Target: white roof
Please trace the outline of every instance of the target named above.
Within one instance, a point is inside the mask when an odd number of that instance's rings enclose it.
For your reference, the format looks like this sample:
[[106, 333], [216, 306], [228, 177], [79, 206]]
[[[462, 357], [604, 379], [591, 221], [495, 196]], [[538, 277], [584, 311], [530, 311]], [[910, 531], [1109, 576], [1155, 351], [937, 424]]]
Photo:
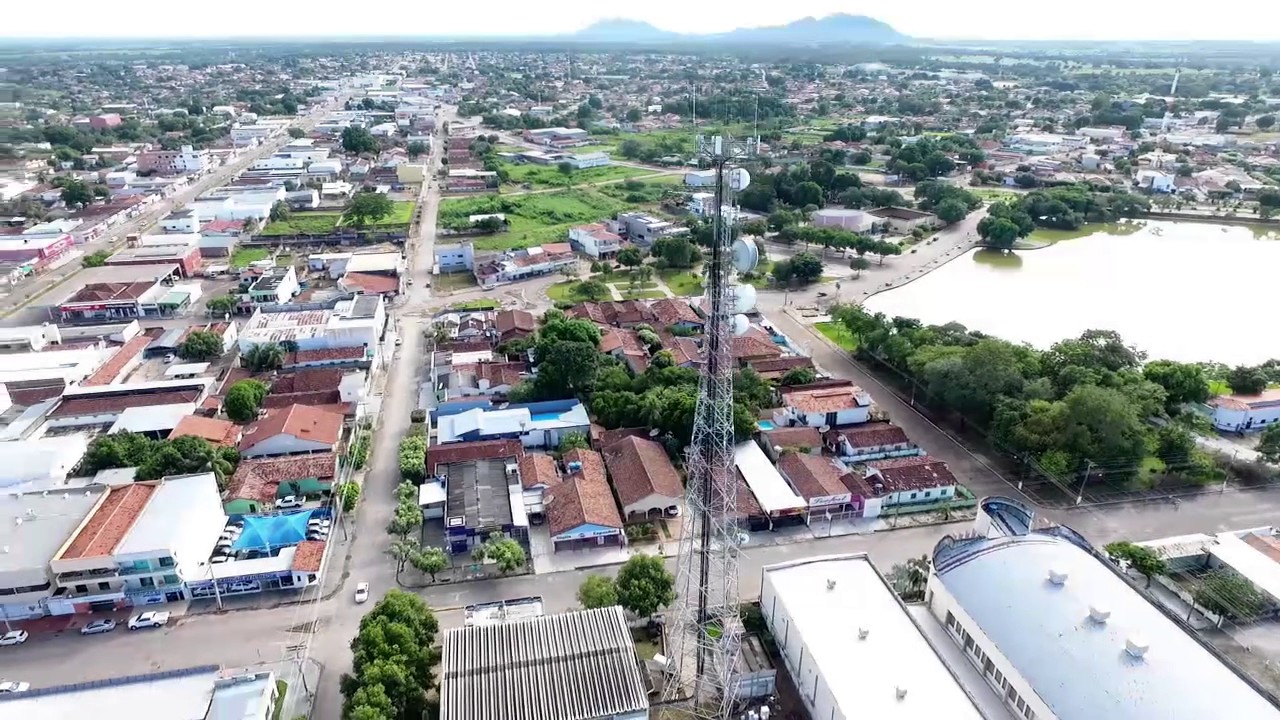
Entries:
[[[221, 503], [214, 474], [210, 473], [165, 478], [155, 490], [130, 529], [113, 551], [113, 555], [120, 556], [153, 551], [172, 547], [173, 538], [193, 530], [199, 531], [198, 523], [205, 520], [210, 509], [215, 506], [221, 514]], [[208, 539], [210, 551], [218, 535], [215, 531]], [[222, 526], [227, 520], [223, 514]]]
[[0, 488], [33, 481], [50, 479], [65, 480], [69, 472], [77, 465], [87, 449], [89, 439], [85, 434], [78, 434], [36, 439], [0, 442]]
[[401, 257], [399, 252], [391, 252], [387, 253], [373, 253], [353, 254], [348, 261], [346, 267], [346, 272], [365, 272], [390, 271], [399, 269], [401, 265]]
[[255, 559], [235, 560], [208, 566], [210, 571], [202, 578], [195, 578], [197, 582], [203, 579], [207, 582], [210, 572], [215, 579], [223, 579], [268, 574], [277, 574], [288, 570], [292, 567], [297, 546], [289, 546], [281, 549], [276, 555], [268, 557]]
[[203, 363], [191, 363], [177, 364], [172, 366], [165, 371], [165, 378], [171, 378], [182, 375], [199, 375], [204, 373], [210, 367], [210, 363], [205, 362]]
[[275, 675], [270, 671], [256, 674], [224, 679], [217, 683], [210, 708], [204, 720], [259, 720], [266, 717], [271, 717], [272, 705], [271, 699], [275, 686]]
[[419, 505], [424, 506], [437, 504], [445, 502], [447, 498], [446, 492], [442, 484], [438, 482], [424, 482], [419, 488]]
[[[763, 568], [764, 594], [771, 589], [779, 611], [791, 619], [790, 631], [798, 633], [808, 652], [806, 663], [813, 662], [825, 680], [842, 715], [890, 720], [894, 718], [945, 718], [949, 720], [982, 719], [981, 714], [865, 554], [806, 559]], [[907, 691], [902, 699], [897, 698], [899, 689]], [[868, 631], [865, 639], [858, 638], [861, 630]]]
[[13, 570], [39, 568], [46, 569], [53, 556], [79, 526], [102, 496], [104, 487], [87, 487], [63, 492], [29, 493], [15, 496], [12, 492], [0, 493], [0, 549], [7, 550], [0, 553], [0, 572]]
[[1247, 544], [1242, 537], [1231, 533], [1222, 533], [1217, 536], [1217, 542], [1209, 547], [1209, 552], [1222, 563], [1229, 566], [1275, 600], [1280, 601], [1280, 564], [1255, 548]]
[[738, 445], [735, 451], [735, 464], [763, 510], [767, 513], [806, 508], [807, 504], [804, 499], [794, 492], [758, 444], [751, 440]]
[[94, 720], [134, 720], [139, 717], [139, 708], [163, 708], [164, 717], [204, 720], [212, 703], [219, 671], [215, 665], [188, 670], [153, 675], [39, 689], [9, 697], [0, 702], [0, 717], [28, 720], [61, 720], [85, 715], [88, 707]]
[[182, 418], [193, 414], [196, 408], [196, 403], [178, 403], [162, 405], [131, 407], [122, 411], [108, 433], [131, 432], [160, 432], [174, 429]]

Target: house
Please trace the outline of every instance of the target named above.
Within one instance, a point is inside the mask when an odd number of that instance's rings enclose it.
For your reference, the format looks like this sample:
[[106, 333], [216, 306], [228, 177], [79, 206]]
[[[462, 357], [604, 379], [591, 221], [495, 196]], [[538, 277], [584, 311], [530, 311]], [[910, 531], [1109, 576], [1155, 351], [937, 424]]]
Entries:
[[774, 423], [779, 426], [806, 425], [810, 427], [823, 427], [832, 428], [868, 422], [872, 397], [858, 386], [849, 385], [799, 386], [781, 391], [783, 407], [774, 412]]
[[623, 237], [633, 243], [646, 248], [659, 238], [688, 233], [688, 228], [647, 214], [636, 212], [624, 212], [618, 214], [615, 220], [608, 221], [606, 225], [607, 229]]
[[1154, 193], [1171, 193], [1175, 191], [1176, 174], [1167, 173], [1156, 170], [1146, 169], [1139, 169], [1135, 175], [1134, 183], [1138, 187]]
[[517, 439], [524, 447], [533, 448], [558, 447], [562, 439], [571, 433], [589, 434], [590, 422], [584, 406], [576, 400], [564, 400], [535, 403], [498, 410], [487, 410], [477, 407], [459, 408], [446, 414], [445, 408], [437, 408], [437, 443], [441, 445], [451, 443], [495, 439]]
[[876, 218], [875, 222], [886, 227], [889, 232], [900, 235], [909, 235], [917, 228], [929, 229], [938, 227], [940, 223], [936, 215], [927, 212], [898, 207], [885, 207], [866, 211], [869, 215]]
[[713, 187], [716, 183], [716, 171], [712, 169], [686, 172], [682, 180], [686, 186], [693, 187]]
[[202, 438], [214, 445], [222, 447], [236, 447], [240, 442], [242, 435], [242, 427], [229, 421], [195, 415], [191, 415], [182, 418], [170, 434], [169, 439], [188, 436]]
[[1268, 389], [1257, 395], [1237, 395], [1221, 396], [1211, 399], [1208, 404], [1212, 410], [1213, 425], [1220, 430], [1235, 432], [1244, 432], [1252, 430], [1261, 430], [1280, 421], [1280, 389]]
[[248, 289], [246, 294], [253, 304], [285, 304], [301, 290], [293, 264], [283, 267], [271, 267], [254, 281]]
[[764, 379], [772, 381], [779, 380], [792, 370], [801, 369], [815, 370], [812, 359], [806, 356], [788, 356], [771, 359], [761, 359], [748, 362], [748, 366]]
[[805, 523], [810, 524], [816, 519], [829, 520], [855, 515], [862, 508], [854, 503], [850, 485], [846, 484], [844, 477], [849, 471], [838, 465], [832, 458], [796, 452], [784, 452], [778, 462], [778, 470], [806, 503]]
[[319, 408], [296, 404], [288, 407], [268, 411], [266, 416], [250, 424], [247, 428], [239, 445], [240, 454], [245, 458], [333, 452], [338, 444], [343, 430], [343, 415]]
[[619, 235], [611, 231], [602, 223], [595, 223], [571, 228], [568, 235], [570, 243], [574, 249], [597, 259], [604, 259], [614, 256], [622, 248], [623, 240]]
[[656, 301], [649, 305], [649, 310], [660, 327], [668, 329], [677, 327], [687, 330], [701, 331], [704, 326], [704, 321], [687, 301], [674, 298], [665, 298]]
[[652, 323], [656, 319], [649, 306], [635, 300], [599, 303], [589, 302], [579, 303], [565, 312], [568, 316], [590, 320], [598, 324], [627, 328], [642, 324]]
[[782, 356], [783, 352], [779, 345], [770, 338], [766, 332], [757, 327], [752, 327], [747, 333], [733, 337], [731, 341], [731, 355], [738, 361], [740, 365], [747, 366], [757, 362], [773, 360]]
[[858, 426], [830, 430], [826, 435], [825, 442], [827, 447], [845, 462], [862, 462], [879, 459], [919, 455], [924, 453], [916, 444], [909, 439], [902, 428], [887, 422], [869, 422]]
[[288, 496], [303, 497], [318, 497], [329, 493], [337, 473], [337, 456], [329, 452], [305, 455], [265, 458], [246, 458], [239, 463], [223, 494], [225, 511], [230, 515], [263, 513], [270, 511], [278, 500]]
[[478, 282], [482, 288], [489, 289], [499, 285], [553, 273], [566, 269], [577, 267], [578, 259], [569, 243], [556, 243], [505, 252], [475, 266], [474, 272]]
[[[869, 498], [864, 510], [864, 516], [871, 517], [880, 510], [899, 505], [940, 502], [954, 497], [959, 483], [944, 461], [925, 455], [917, 455], [871, 461], [866, 464], [862, 479], [873, 493], [874, 499]], [[878, 508], [873, 506], [878, 499]]]
[[689, 195], [686, 207], [691, 214], [697, 217], [706, 218], [711, 218], [715, 216], [715, 194], [707, 192], [696, 192]]
[[448, 273], [468, 271], [473, 270], [475, 265], [473, 244], [469, 243], [464, 243], [457, 245], [448, 245], [438, 244], [434, 246], [435, 268], [436, 273]]
[[678, 516], [684, 491], [679, 473], [671, 462], [664, 447], [659, 443], [647, 438], [628, 436], [603, 449], [603, 456], [624, 518], [629, 522], [659, 519]]
[[588, 549], [607, 545], [618, 546], [624, 545], [623, 523], [607, 479], [605, 464], [599, 453], [584, 449], [573, 449], [564, 455], [563, 460], [566, 472], [562, 483], [550, 489], [547, 496], [547, 522], [553, 545], [553, 551]]
[[480, 362], [455, 366], [449, 377], [447, 396], [450, 400], [462, 397], [505, 395], [527, 375], [527, 369], [524, 363]]
[[546, 509], [546, 495], [548, 491], [560, 485], [563, 481], [558, 463], [552, 456], [538, 453], [527, 453], [518, 462], [526, 514], [532, 524], [541, 524], [545, 521]]
[[494, 324], [499, 345], [511, 340], [527, 338], [535, 333], [538, 326], [533, 314], [527, 311], [515, 309], [510, 309], [497, 312], [494, 317]]

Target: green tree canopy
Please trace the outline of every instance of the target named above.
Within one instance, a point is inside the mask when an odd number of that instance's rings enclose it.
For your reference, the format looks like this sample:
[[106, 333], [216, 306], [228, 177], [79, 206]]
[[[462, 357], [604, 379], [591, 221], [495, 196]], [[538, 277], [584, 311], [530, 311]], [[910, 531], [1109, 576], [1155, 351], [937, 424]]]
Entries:
[[225, 395], [223, 403], [223, 410], [231, 420], [242, 423], [251, 421], [256, 417], [268, 392], [267, 386], [258, 380], [250, 379], [244, 379], [233, 384]]
[[376, 192], [359, 192], [354, 195], [346, 211], [346, 217], [352, 225], [358, 228], [362, 228], [368, 225], [376, 225], [382, 220], [390, 216], [394, 211], [394, 203], [387, 194]]
[[675, 601], [674, 578], [666, 568], [662, 556], [638, 554], [632, 556], [619, 570], [616, 582], [618, 601], [621, 606], [640, 617], [651, 617], [660, 609]]
[[178, 355], [183, 359], [198, 362], [210, 360], [221, 355], [223, 351], [223, 341], [221, 336], [211, 331], [198, 330], [190, 333], [178, 349]]
[[591, 574], [583, 581], [577, 592], [577, 598], [580, 605], [585, 609], [590, 609], [614, 606], [619, 604], [618, 591], [613, 579], [605, 575]]
[[392, 588], [360, 622], [359, 631], [351, 643], [353, 657], [351, 673], [342, 676], [340, 686], [344, 699], [343, 716], [347, 718], [390, 720], [422, 717], [426, 711], [428, 693], [434, 690], [436, 683], [431, 671], [439, 657], [434, 645], [440, 628], [435, 617], [419, 596]]
[[378, 141], [366, 128], [355, 126], [349, 126], [342, 131], [341, 138], [341, 143], [344, 151], [355, 154], [377, 153], [380, 148]]
[[1154, 577], [1167, 574], [1168, 570], [1166, 562], [1150, 548], [1125, 541], [1116, 541], [1105, 546], [1104, 551], [1114, 562], [1122, 562], [1145, 576], [1148, 586]]

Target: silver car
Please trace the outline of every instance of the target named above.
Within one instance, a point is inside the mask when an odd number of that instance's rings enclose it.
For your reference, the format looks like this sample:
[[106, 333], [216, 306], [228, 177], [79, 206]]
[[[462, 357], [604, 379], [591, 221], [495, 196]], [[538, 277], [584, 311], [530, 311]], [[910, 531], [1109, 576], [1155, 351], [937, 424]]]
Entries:
[[90, 622], [81, 628], [80, 633], [83, 635], [91, 635], [104, 633], [113, 631], [117, 625], [115, 621], [110, 619], [103, 619]]

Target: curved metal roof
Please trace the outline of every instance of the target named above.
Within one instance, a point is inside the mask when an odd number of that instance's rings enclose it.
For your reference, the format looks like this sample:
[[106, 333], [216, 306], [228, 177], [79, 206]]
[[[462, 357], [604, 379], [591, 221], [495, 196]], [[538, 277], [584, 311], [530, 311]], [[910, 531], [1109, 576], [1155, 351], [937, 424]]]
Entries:
[[[1097, 720], [1102, 717], [1147, 720], [1230, 718], [1235, 720], [1280, 718], [1280, 710], [1096, 557], [1066, 538], [1034, 532], [1024, 536], [958, 541], [937, 564], [939, 581], [977, 625], [998, 650], [1013, 665], [1060, 720]], [[1149, 648], [1140, 658], [1125, 649], [1131, 639]], [[1111, 613], [1103, 623], [1091, 619], [1091, 608]], [[1049, 580], [1050, 572], [1067, 575], [1062, 585]]]

